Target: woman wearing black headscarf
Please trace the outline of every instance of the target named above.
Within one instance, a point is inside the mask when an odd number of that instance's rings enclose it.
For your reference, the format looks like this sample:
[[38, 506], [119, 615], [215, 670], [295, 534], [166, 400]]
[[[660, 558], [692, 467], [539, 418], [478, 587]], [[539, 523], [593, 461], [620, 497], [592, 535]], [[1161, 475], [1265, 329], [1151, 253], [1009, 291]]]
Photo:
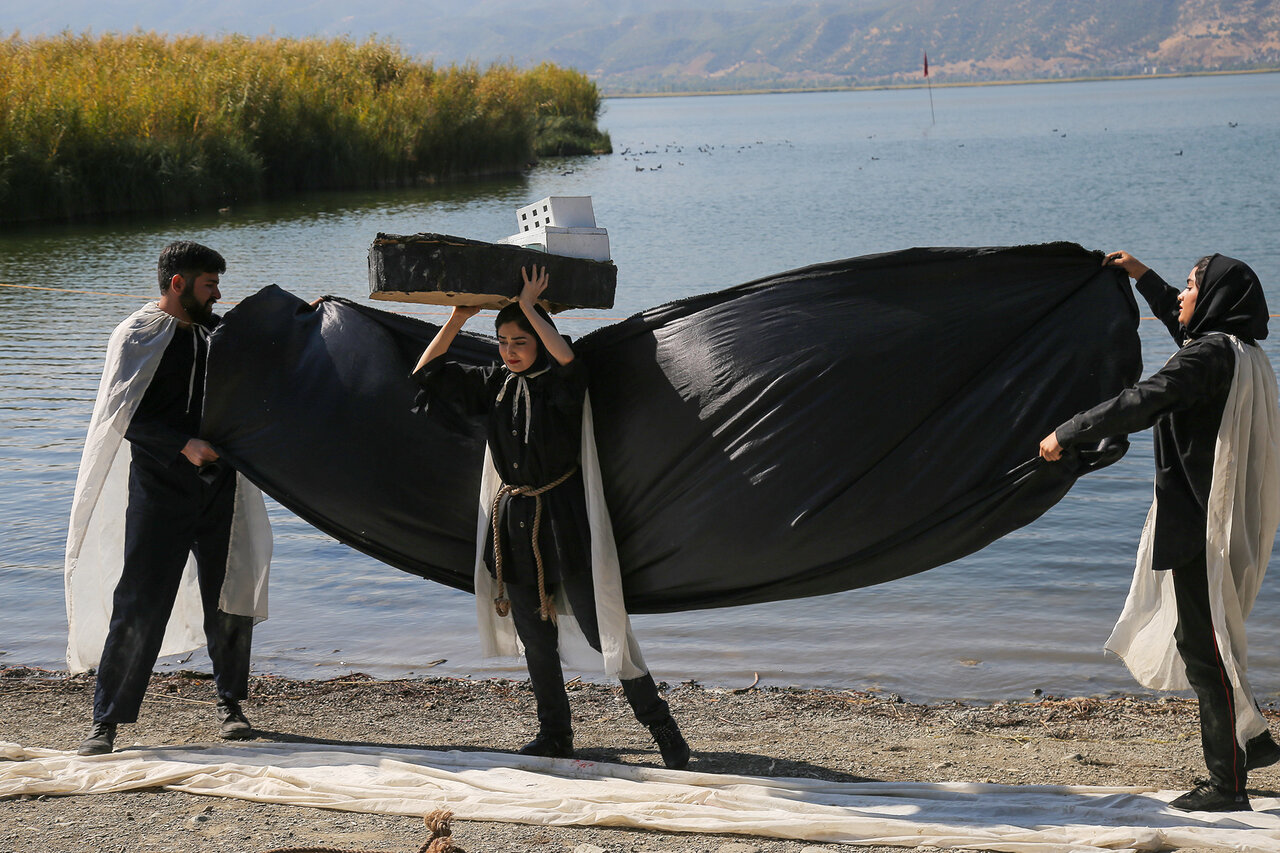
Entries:
[[1199, 701], [1203, 750], [1211, 778], [1170, 804], [1186, 811], [1247, 811], [1246, 772], [1280, 761], [1280, 751], [1255, 703], [1247, 680], [1244, 624], [1265, 571], [1280, 516], [1280, 421], [1274, 372], [1257, 342], [1267, 336], [1268, 310], [1258, 278], [1245, 263], [1217, 254], [1200, 259], [1188, 276], [1186, 289], [1179, 292], [1127, 252], [1109, 253], [1106, 262], [1124, 269], [1180, 347], [1161, 370], [1119, 395], [1071, 418], [1042, 440], [1039, 454], [1049, 462], [1059, 459], [1065, 448], [1154, 427], [1156, 473], [1155, 499], [1140, 541], [1137, 568], [1125, 609], [1106, 646], [1122, 657], [1140, 683], [1155, 689], [1194, 689]]

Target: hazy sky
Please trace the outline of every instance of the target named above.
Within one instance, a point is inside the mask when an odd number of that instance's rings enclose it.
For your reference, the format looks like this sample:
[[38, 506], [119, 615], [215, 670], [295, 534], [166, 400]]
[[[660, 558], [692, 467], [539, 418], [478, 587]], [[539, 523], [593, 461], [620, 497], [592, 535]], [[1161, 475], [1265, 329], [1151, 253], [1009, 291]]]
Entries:
[[[258, 0], [219, 0], [215, 2], [184, 0], [136, 0], [129, 2], [95, 2], [91, 0], [56, 0], [44, 3], [21, 0], [0, 0], [0, 31], [11, 34], [15, 29], [29, 35], [55, 33], [63, 30], [126, 31], [139, 27], [169, 32], [239, 33], [254, 34], [273, 32], [284, 35], [349, 34], [357, 37], [374, 32], [393, 37], [399, 29], [428, 29], [435, 21], [461, 18], [490, 19], [497, 23], [512, 25], [541, 6], [562, 12], [575, 9], [588, 18], [624, 17], [667, 8], [689, 9], [689, 0], [386, 0], [375, 4], [335, 0], [275, 0], [267, 5]], [[737, 9], [790, 5], [797, 0], [699, 0], [696, 7], [703, 10], [720, 8]]]

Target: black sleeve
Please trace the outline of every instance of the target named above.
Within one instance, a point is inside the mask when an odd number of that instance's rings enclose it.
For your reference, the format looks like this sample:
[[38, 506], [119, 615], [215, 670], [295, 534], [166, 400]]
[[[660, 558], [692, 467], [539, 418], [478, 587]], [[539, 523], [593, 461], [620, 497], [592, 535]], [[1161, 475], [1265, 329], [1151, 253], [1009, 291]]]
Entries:
[[462, 365], [440, 356], [432, 360], [411, 375], [423, 390], [418, 396], [415, 406], [427, 411], [431, 403], [438, 401], [447, 405], [459, 414], [470, 417], [487, 414], [493, 403], [493, 396], [487, 388], [494, 369]]
[[1136, 281], [1136, 287], [1146, 300], [1157, 318], [1165, 325], [1177, 344], [1181, 345], [1183, 333], [1178, 320], [1180, 309], [1177, 298], [1180, 291], [1168, 284], [1151, 269]]
[[1128, 434], [1150, 428], [1161, 415], [1188, 408], [1213, 397], [1225, 383], [1229, 385], [1234, 375], [1234, 354], [1221, 336], [1213, 336], [1189, 344], [1175, 353], [1161, 370], [1111, 399], [1075, 416], [1055, 430], [1059, 443], [1063, 445], [1098, 441], [1107, 437]]
[[551, 358], [550, 370], [556, 381], [552, 385], [553, 391], [550, 399], [554, 406], [565, 410], [581, 406], [587, 390], [588, 372], [582, 358], [576, 357], [565, 366]]

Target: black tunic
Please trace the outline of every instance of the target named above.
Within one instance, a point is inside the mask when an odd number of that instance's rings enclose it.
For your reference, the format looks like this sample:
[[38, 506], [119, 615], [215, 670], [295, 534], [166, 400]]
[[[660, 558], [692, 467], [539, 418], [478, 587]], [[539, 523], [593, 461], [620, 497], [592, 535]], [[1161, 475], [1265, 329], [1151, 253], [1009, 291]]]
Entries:
[[133, 446], [145, 451], [152, 459], [164, 466], [176, 465], [180, 460], [185, 467], [192, 467], [180, 454], [187, 441], [199, 435], [201, 422], [208, 345], [206, 332], [189, 325], [176, 328], [143, 395], [124, 435]]
[[[576, 471], [567, 481], [543, 494], [539, 545], [547, 586], [567, 578], [590, 574], [590, 534], [582, 475], [577, 469], [581, 448], [583, 406], [588, 376], [580, 358], [563, 365], [544, 356], [523, 374], [529, 389], [531, 406], [528, 412], [518, 388], [518, 376], [502, 365], [479, 368], [435, 358], [413, 375], [428, 394], [428, 407], [443, 403], [462, 416], [487, 416], [487, 445], [503, 484], [543, 487], [571, 470]], [[537, 579], [532, 543], [536, 499], [532, 497], [508, 495], [499, 506], [499, 525], [503, 559], [503, 574], [505, 583], [534, 584]], [[491, 573], [495, 570], [491, 536], [486, 539], [485, 561]]]
[[1109, 436], [1132, 433], [1154, 425], [1156, 520], [1153, 542], [1153, 569], [1171, 569], [1204, 555], [1208, 500], [1212, 479], [1217, 436], [1234, 376], [1236, 355], [1228, 338], [1219, 332], [1232, 332], [1251, 345], [1254, 337], [1265, 337], [1266, 307], [1251, 304], [1242, 314], [1238, 299], [1230, 307], [1250, 322], [1232, 322], [1222, 306], [1230, 286], [1220, 284], [1234, 271], [1233, 260], [1217, 255], [1206, 272], [1189, 330], [1178, 325], [1178, 291], [1150, 270], [1139, 279], [1136, 286], [1181, 347], [1158, 372], [1117, 396], [1071, 418], [1055, 431], [1062, 446], [1094, 442]]

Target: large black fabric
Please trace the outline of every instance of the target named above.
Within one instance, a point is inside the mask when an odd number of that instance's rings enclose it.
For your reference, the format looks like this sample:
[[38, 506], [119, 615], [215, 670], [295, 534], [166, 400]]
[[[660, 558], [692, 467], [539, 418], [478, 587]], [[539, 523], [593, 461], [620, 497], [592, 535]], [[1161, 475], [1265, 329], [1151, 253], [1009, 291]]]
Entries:
[[[824, 594], [901, 578], [962, 557], [1042, 515], [1085, 471], [1120, 458], [1123, 440], [1050, 466], [1035, 456], [1039, 439], [1068, 416], [1116, 394], [1141, 375], [1136, 306], [1124, 275], [1073, 243], [1012, 248], [916, 249], [821, 264], [651, 309], [580, 339], [573, 348], [586, 365], [604, 485], [618, 546], [628, 607], [633, 613], [695, 609]], [[317, 308], [272, 286], [247, 299], [226, 315], [211, 344], [204, 437], [262, 489], [327, 533], [396, 567], [465, 590], [471, 589], [485, 423], [412, 414], [416, 386], [407, 374], [438, 327], [335, 299]], [[476, 366], [497, 361], [493, 339], [463, 334], [452, 345], [448, 358]]]
[[1062, 445], [1096, 442], [1108, 436], [1128, 434], [1154, 426], [1156, 503], [1159, 507], [1153, 541], [1152, 565], [1156, 570], [1167, 570], [1204, 555], [1208, 505], [1218, 433], [1235, 372], [1236, 354], [1224, 332], [1240, 335], [1247, 341], [1266, 338], [1268, 314], [1264, 295], [1253, 271], [1239, 261], [1216, 254], [1206, 269], [1188, 327], [1178, 326], [1178, 291], [1150, 270], [1137, 281], [1138, 288], [1180, 347], [1161, 369], [1132, 388], [1070, 419], [1055, 430]]

